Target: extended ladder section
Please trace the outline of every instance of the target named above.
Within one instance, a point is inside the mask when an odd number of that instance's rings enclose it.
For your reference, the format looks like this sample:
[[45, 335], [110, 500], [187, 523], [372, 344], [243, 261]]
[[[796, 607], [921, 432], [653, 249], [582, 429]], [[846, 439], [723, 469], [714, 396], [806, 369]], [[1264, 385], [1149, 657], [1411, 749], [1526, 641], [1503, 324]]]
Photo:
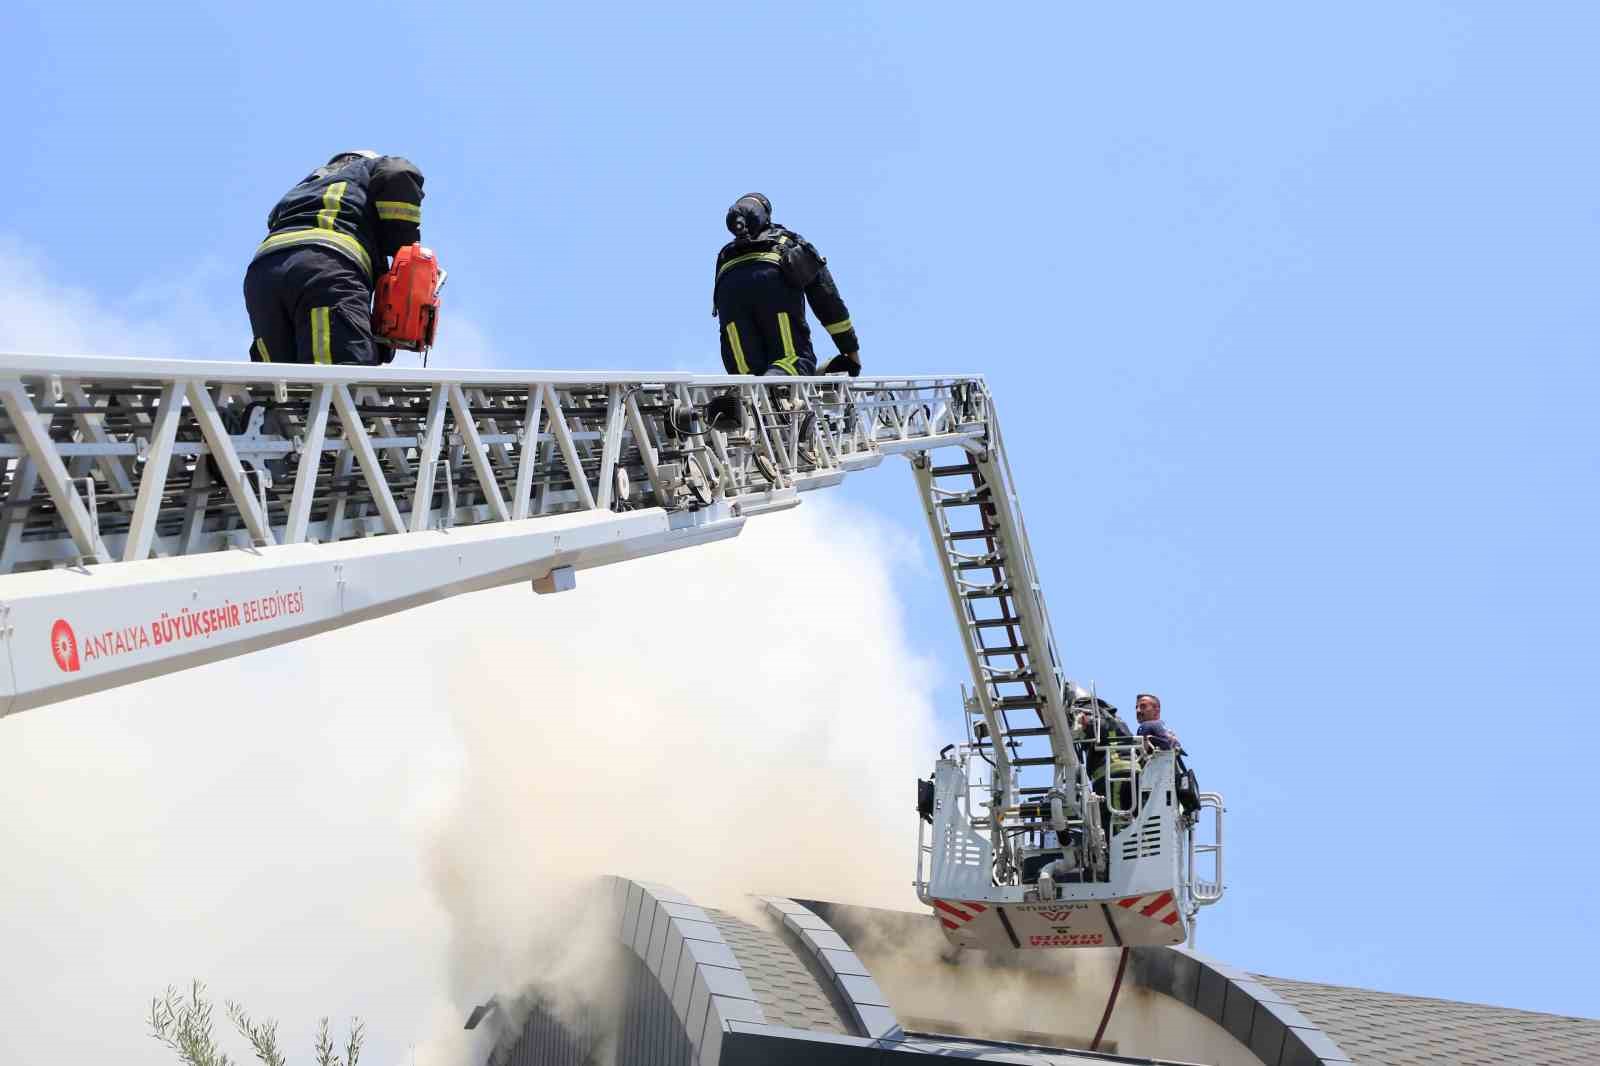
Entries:
[[[1199, 793], [1175, 751], [1150, 751], [1142, 739], [1106, 733], [1107, 705], [1069, 682], [1059, 655], [998, 421], [989, 413], [986, 439], [919, 455], [912, 459], [927, 519], [974, 683], [964, 694], [967, 738], [942, 752], [931, 779], [919, 783], [917, 890], [952, 944], [1000, 951], [1178, 943], [1192, 934], [1197, 909], [1221, 898], [1221, 796]], [[1206, 809], [1212, 810], [1214, 843], [1198, 843], [1194, 834]], [[957, 387], [952, 398], [963, 409], [989, 399]]]
[[[998, 822], [1024, 805], [1048, 812], [1052, 796], [1072, 815], [1080, 812], [1086, 779], [1075, 749], [1068, 706], [1068, 690], [997, 422], [991, 420], [991, 432], [983, 448], [962, 449], [954, 462], [939, 466], [937, 456], [921, 455], [913, 462], [931, 533], [963, 641], [975, 687], [966, 700], [973, 748], [993, 761], [996, 796], [990, 817]], [[1089, 818], [1090, 831], [1098, 837], [1098, 822]]]
[[[0, 355], [0, 575], [0, 627], [9, 653], [0, 660], [0, 715], [296, 639], [456, 594], [527, 579], [540, 593], [569, 589], [582, 569], [732, 537], [754, 516], [795, 506], [801, 492], [829, 487], [891, 455], [955, 447], [982, 450], [993, 429], [986, 388], [978, 377], [756, 379], [669, 374], [448, 371]], [[738, 398], [738, 424], [713, 429], [703, 418], [707, 401], [726, 393]]]

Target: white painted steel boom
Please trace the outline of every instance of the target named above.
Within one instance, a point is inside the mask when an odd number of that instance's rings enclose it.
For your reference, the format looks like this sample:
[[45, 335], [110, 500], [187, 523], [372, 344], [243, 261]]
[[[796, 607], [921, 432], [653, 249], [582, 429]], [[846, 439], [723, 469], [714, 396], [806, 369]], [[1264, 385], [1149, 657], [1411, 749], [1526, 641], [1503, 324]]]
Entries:
[[[795, 506], [801, 492], [829, 487], [893, 454], [997, 454], [1000, 435], [981, 377], [755, 379], [638, 372], [459, 371], [0, 355], [0, 495], [0, 636], [0, 715], [271, 646], [460, 593], [527, 579], [541, 593], [571, 588], [576, 571], [734, 536], [750, 517]], [[699, 411], [723, 391], [737, 395], [743, 424], [727, 433], [707, 428]], [[1054, 685], [1054, 652], [1034, 656]], [[1040, 603], [1027, 624], [1047, 628]]]

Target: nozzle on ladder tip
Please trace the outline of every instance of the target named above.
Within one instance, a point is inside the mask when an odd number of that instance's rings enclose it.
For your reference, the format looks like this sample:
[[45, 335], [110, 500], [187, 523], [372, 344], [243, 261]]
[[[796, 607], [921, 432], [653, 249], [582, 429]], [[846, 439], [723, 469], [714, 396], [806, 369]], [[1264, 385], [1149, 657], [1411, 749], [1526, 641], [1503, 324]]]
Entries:
[[543, 595], [568, 591], [574, 589], [576, 584], [574, 567], [568, 566], [561, 566], [553, 569], [542, 577], [533, 579], [532, 586], [535, 593]]

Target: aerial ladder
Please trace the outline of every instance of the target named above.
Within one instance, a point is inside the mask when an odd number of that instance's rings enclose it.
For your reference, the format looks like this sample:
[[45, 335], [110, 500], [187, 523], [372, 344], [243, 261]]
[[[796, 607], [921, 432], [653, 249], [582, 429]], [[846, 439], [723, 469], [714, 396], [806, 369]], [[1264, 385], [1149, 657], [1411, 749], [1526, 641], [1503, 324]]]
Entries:
[[[1093, 745], [1073, 719], [1083, 695], [1068, 682], [1055, 647], [991, 396], [981, 376], [758, 378], [647, 372], [469, 371], [0, 354], [0, 716], [314, 635], [466, 592], [523, 581], [541, 595], [574, 589], [579, 571], [737, 536], [745, 524], [899, 454], [911, 460], [971, 671], [967, 739], [940, 757], [924, 813], [933, 828], [919, 846], [917, 888], [956, 942], [998, 947], [1061, 946], [1090, 937], [1076, 913], [1150, 889], [1180, 899], [1176, 923], [1157, 912], [1154, 934], [1121, 922], [1127, 942], [1169, 942], [1190, 927], [1194, 906], [1220, 894], [1220, 843], [1214, 882], [1198, 882], [1178, 843], [1193, 845], [1194, 818], [1141, 795], [1166, 796], [1176, 780], [1172, 757], [1142, 757], [1131, 801], [1106, 812], [1084, 768]], [[722, 394], [738, 399], [737, 425], [707, 424], [703, 410]]]
[[[929, 779], [919, 782], [917, 891], [954, 945], [994, 950], [1161, 945], [1192, 940], [1197, 911], [1222, 898], [1222, 796], [1201, 792], [1176, 751], [1157, 751], [1142, 740], [1106, 728], [1116, 709], [1067, 678], [1059, 655], [998, 421], [991, 411], [983, 441], [965, 443], [942, 465], [934, 448], [912, 457], [929, 529], [968, 662], [973, 687], [962, 692], [968, 730], [964, 743], [944, 748]], [[1096, 784], [1089, 774], [1088, 760], [1098, 758], [1108, 768]]]

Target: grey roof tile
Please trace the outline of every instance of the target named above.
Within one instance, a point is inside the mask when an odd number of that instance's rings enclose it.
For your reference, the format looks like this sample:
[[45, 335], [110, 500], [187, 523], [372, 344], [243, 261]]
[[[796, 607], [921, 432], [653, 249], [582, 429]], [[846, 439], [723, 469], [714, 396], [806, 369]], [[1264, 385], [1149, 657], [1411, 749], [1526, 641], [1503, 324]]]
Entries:
[[831, 949], [823, 949], [822, 953], [823, 957], [836, 974], [870, 977], [870, 972], [853, 951], [848, 950], [838, 951]]
[[1224, 1003], [1222, 1025], [1242, 1044], [1248, 1045], [1256, 1008], [1256, 1001], [1236, 983], [1230, 983], [1227, 988]]
[[1257, 975], [1252, 979], [1268, 986], [1324, 1032], [1355, 1062], [1410, 1066], [1447, 1062], [1475, 1066], [1504, 1063], [1600, 1064], [1600, 1020], [1554, 1015]]
[[874, 979], [869, 976], [859, 976], [840, 973], [836, 976], [836, 980], [849, 998], [858, 1003], [888, 1007], [890, 1005]]
[[774, 930], [760, 928], [724, 912], [708, 909], [707, 914], [742, 967], [755, 1000], [771, 1023], [814, 1032], [825, 1032], [844, 1035], [849, 1032], [834, 1005], [812, 972]]
[[1277, 1066], [1284, 1046], [1287, 1027], [1281, 1019], [1263, 1005], [1257, 1005], [1248, 1043], [1249, 1048], [1259, 1061], [1270, 1066]]
[[1224, 1017], [1224, 1007], [1227, 991], [1227, 981], [1216, 971], [1204, 966], [1200, 971], [1197, 996], [1194, 1005], [1200, 1012], [1220, 1024]]

